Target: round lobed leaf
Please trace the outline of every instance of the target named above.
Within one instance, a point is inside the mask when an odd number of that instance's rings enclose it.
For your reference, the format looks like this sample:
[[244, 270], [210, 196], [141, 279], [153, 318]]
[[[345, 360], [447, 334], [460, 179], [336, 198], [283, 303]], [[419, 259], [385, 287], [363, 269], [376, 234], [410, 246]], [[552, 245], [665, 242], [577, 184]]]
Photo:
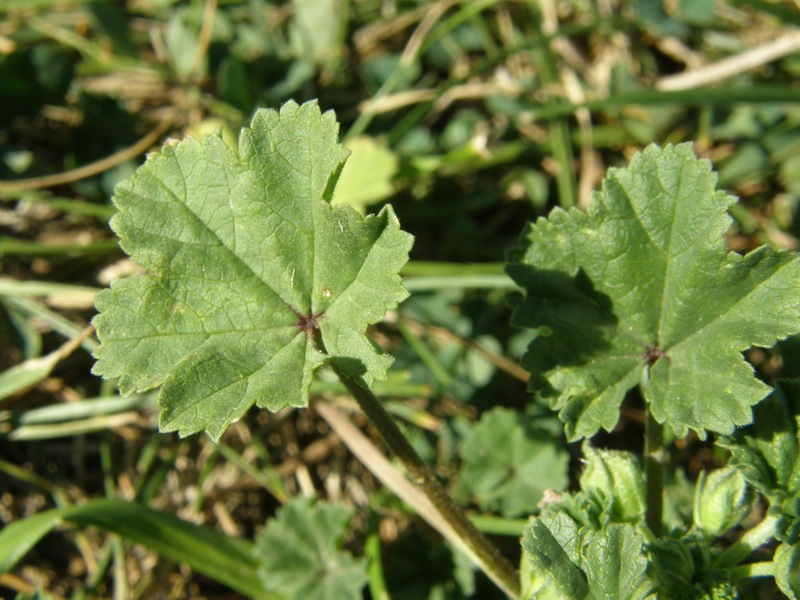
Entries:
[[521, 364], [531, 372], [531, 386], [559, 412], [571, 440], [594, 435], [601, 428], [611, 431], [619, 419], [619, 408], [628, 390], [640, 384], [653, 416], [681, 437], [691, 428], [703, 436], [706, 430], [727, 434], [752, 420], [751, 407], [767, 396], [771, 388], [756, 378], [741, 353], [753, 346], [769, 347], [784, 337], [800, 332], [800, 261], [797, 253], [762, 247], [744, 256], [727, 252], [725, 236], [732, 220], [726, 212], [736, 199], [715, 189], [716, 177], [709, 162], [695, 157], [689, 144], [660, 148], [652, 145], [632, 159], [628, 168], [611, 170], [587, 212], [556, 210], [528, 227], [518, 248], [510, 253], [507, 271], [526, 293], [512, 297], [515, 325], [539, 330]]
[[240, 135], [238, 150], [228, 147], [219, 135], [167, 145], [116, 188], [113, 200], [119, 211], [111, 222], [123, 248], [149, 274], [115, 282], [96, 297], [99, 314], [93, 321], [101, 341], [93, 371], [105, 377], [118, 377], [123, 395], [160, 386], [160, 429], [187, 435], [205, 429], [215, 441], [254, 404], [271, 410], [308, 404], [308, 388], [315, 371], [329, 360], [365, 386], [385, 377], [392, 360], [367, 337], [366, 328], [408, 296], [397, 273], [407, 260], [413, 237], [402, 231], [390, 206], [375, 215], [363, 217], [347, 206], [331, 206], [330, 199], [348, 153], [338, 142], [338, 125], [332, 112], [321, 113], [315, 101], [300, 105], [290, 101], [279, 110], [259, 110]]

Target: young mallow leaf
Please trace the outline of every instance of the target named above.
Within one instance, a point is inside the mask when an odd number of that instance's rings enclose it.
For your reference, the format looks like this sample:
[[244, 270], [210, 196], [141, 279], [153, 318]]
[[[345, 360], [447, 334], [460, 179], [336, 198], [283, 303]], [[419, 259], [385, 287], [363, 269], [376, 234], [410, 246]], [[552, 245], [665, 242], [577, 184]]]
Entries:
[[503, 516], [510, 517], [533, 513], [546, 490], [562, 491], [569, 483], [568, 471], [570, 455], [557, 444], [557, 439], [546, 429], [536, 426], [535, 421], [509, 409], [497, 407], [484, 414], [480, 421], [463, 441], [461, 451], [464, 462], [459, 473], [458, 492], [474, 497], [483, 510], [497, 509]]
[[279, 509], [275, 518], [268, 521], [264, 530], [255, 539], [254, 557], [259, 564], [258, 573], [266, 590], [281, 593], [286, 599], [321, 600], [360, 600], [363, 596], [361, 591], [367, 582], [367, 565], [365, 559], [358, 559], [342, 548], [344, 535], [354, 512], [346, 507], [322, 501], [317, 502], [309, 498], [296, 497]]
[[[549, 577], [551, 586], [557, 590], [563, 598], [570, 600], [611, 599], [642, 600], [656, 600], [655, 584], [647, 572], [646, 539], [635, 525], [628, 523], [610, 523], [598, 531], [589, 526], [582, 526], [562, 508], [546, 508], [541, 516], [532, 518], [522, 540], [523, 553], [539, 576]], [[546, 597], [546, 594], [535, 594], [533, 598]]]
[[586, 213], [557, 209], [527, 228], [518, 247], [510, 253], [508, 273], [525, 291], [513, 298], [515, 324], [539, 331], [522, 362], [531, 373], [531, 387], [558, 409], [570, 439], [592, 436], [601, 428], [611, 430], [619, 419], [619, 408], [627, 391], [640, 383], [653, 417], [682, 436], [691, 428], [703, 436], [707, 430], [728, 434], [737, 426], [752, 422], [751, 408], [769, 394], [771, 388], [757, 379], [741, 353], [753, 346], [770, 347], [778, 340], [800, 331], [800, 262], [796, 253], [762, 247], [743, 256], [727, 250], [725, 236], [732, 220], [727, 213], [735, 198], [715, 189], [716, 177], [708, 161], [697, 159], [688, 144], [661, 148], [653, 146], [634, 156], [627, 169], [611, 169]]
[[718, 443], [731, 452], [730, 464], [743, 474], [744, 478], [758, 489], [769, 501], [771, 514], [778, 517], [776, 539], [794, 544], [800, 544], [800, 380], [779, 380], [772, 395], [754, 409], [754, 423], [738, 430], [732, 436], [720, 439]]
[[160, 386], [160, 429], [187, 435], [205, 429], [215, 440], [253, 404], [272, 410], [307, 404], [309, 384], [316, 369], [332, 360], [342, 372], [366, 386], [384, 377], [392, 359], [377, 348], [365, 332], [408, 295], [397, 273], [407, 260], [413, 237], [402, 231], [390, 206], [374, 216], [361, 217], [350, 206], [331, 206], [330, 200], [348, 151], [337, 143], [338, 125], [332, 112], [321, 113], [315, 102], [299, 105], [290, 101], [278, 111], [260, 109], [240, 136], [237, 150], [226, 145], [219, 135], [169, 144], [146, 161], [131, 178], [117, 186], [113, 200], [119, 211], [111, 222], [123, 248], [148, 274], [118, 281], [97, 296], [98, 315], [93, 321], [102, 344], [96, 353], [95, 374], [117, 378], [124, 395]]

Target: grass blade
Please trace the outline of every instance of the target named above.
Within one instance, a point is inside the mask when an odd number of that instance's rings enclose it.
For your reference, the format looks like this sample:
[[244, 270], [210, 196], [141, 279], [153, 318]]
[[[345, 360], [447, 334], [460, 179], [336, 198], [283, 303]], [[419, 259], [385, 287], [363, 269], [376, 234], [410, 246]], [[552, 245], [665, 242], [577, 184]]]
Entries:
[[82, 505], [48, 511], [7, 526], [0, 533], [0, 572], [8, 571], [43, 537], [62, 522], [99, 528], [105, 531], [117, 534], [127, 541], [150, 548], [166, 558], [189, 565], [192, 569], [226, 585], [250, 598], [269, 599], [278, 597], [265, 592], [256, 573], [257, 564], [248, 541], [228, 536], [211, 528], [200, 526], [140, 504], [111, 499], [99, 499]]

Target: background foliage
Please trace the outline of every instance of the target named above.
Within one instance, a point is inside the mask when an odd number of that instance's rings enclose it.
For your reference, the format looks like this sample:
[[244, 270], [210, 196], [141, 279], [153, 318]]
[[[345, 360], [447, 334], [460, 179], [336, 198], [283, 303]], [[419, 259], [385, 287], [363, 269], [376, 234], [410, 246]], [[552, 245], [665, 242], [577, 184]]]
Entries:
[[[0, 4], [0, 423], [0, 520], [7, 525], [38, 513], [37, 536], [46, 538], [0, 579], [0, 592], [33, 594], [37, 586], [54, 597], [224, 597], [235, 583], [208, 569], [219, 531], [241, 551], [240, 540], [269, 555], [268, 540], [283, 538], [283, 523], [331, 519], [341, 531], [330, 536], [330, 557], [360, 573], [367, 557], [366, 578], [373, 596], [386, 588], [394, 598], [491, 597], [499, 593], [365, 469], [316, 411], [250, 412], [214, 445], [208, 438], [158, 434], [152, 396], [119, 397], [113, 384], [91, 376], [93, 295], [111, 280], [132, 271], [108, 225], [111, 190], [165, 140], [219, 130], [229, 142], [259, 107], [318, 98], [321, 109], [335, 109], [345, 145], [353, 151], [335, 197], [372, 214], [391, 201], [405, 230], [417, 238], [404, 274], [411, 296], [373, 335], [396, 358], [388, 381], [376, 387], [417, 448], [515, 561], [519, 557], [520, 518], [535, 512], [545, 490], [565, 491], [580, 475], [581, 447], [564, 442], [558, 421], [525, 391], [526, 374], [516, 365], [531, 336], [510, 327], [506, 294], [514, 287], [503, 271], [506, 250], [516, 245], [524, 223], [557, 207], [585, 206], [608, 166], [620, 166], [646, 144], [688, 141], [720, 171], [720, 187], [739, 197], [727, 246], [741, 252], [762, 244], [796, 248], [800, 179], [798, 5], [790, 0], [646, 0], [432, 1], [368, 0], [137, 0], [117, 1], [7, 0]], [[700, 470], [721, 464], [720, 451], [692, 436], [674, 445], [670, 470], [673, 495], [691, 505], [689, 486]], [[800, 374], [797, 340], [790, 339], [772, 351], [752, 350], [746, 355], [763, 379]], [[597, 446], [640, 451], [641, 411], [629, 401], [615, 430], [594, 440]], [[311, 387], [315, 397], [349, 411], [346, 394], [324, 376]], [[351, 507], [352, 518], [337, 508], [306, 515], [312, 504], [289, 498], [314, 495]], [[258, 586], [259, 566], [243, 563], [240, 585]], [[162, 515], [129, 513], [118, 500], [142, 502]], [[544, 460], [552, 470], [545, 484], [533, 475]], [[204, 542], [159, 546], [158, 540], [203, 538]], [[159, 523], [149, 539], [134, 524]], [[665, 507], [677, 518], [687, 505]], [[60, 522], [94, 526], [55, 528]], [[187, 522], [209, 527], [186, 530]]]

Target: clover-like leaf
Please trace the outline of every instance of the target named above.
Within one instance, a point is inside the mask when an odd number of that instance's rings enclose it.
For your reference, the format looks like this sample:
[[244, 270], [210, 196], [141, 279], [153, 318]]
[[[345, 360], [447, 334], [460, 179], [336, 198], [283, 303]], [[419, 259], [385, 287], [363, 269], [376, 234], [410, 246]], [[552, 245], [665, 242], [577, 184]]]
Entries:
[[770, 388], [756, 378], [741, 353], [752, 346], [769, 347], [782, 338], [800, 331], [800, 262], [796, 253], [762, 247], [744, 256], [727, 252], [725, 235], [732, 221], [727, 213], [735, 198], [715, 189], [716, 178], [708, 161], [697, 159], [688, 144], [660, 148], [652, 146], [633, 158], [628, 168], [611, 170], [586, 213], [557, 209], [528, 227], [518, 248], [510, 253], [508, 273], [526, 292], [513, 298], [516, 325], [540, 330], [522, 361], [532, 375], [530, 386], [559, 410], [570, 440], [593, 435], [602, 427], [610, 431], [618, 421], [620, 405], [627, 391], [640, 383], [653, 416], [682, 436], [691, 428], [704, 435], [706, 430], [725, 433], [752, 421], [751, 408], [769, 394]]
[[294, 499], [279, 509], [276, 517], [267, 523], [265, 530], [257, 537], [254, 551], [255, 557], [259, 564], [258, 574], [267, 590], [278, 592], [289, 598], [301, 598], [309, 600], [355, 600], [362, 597], [361, 590], [367, 582], [366, 561], [354, 558], [350, 553], [342, 549], [342, 540], [348, 524], [352, 517], [352, 511], [346, 507], [323, 502], [314, 503], [311, 499], [299, 497]]
[[498, 407], [486, 413], [464, 441], [461, 449], [464, 460], [459, 476], [459, 489], [475, 497], [482, 509], [498, 509], [502, 515], [509, 517], [533, 513], [545, 490], [561, 491], [568, 486], [569, 454], [559, 446], [554, 436], [515, 411]]
[[407, 260], [412, 238], [402, 230], [391, 208], [384, 208], [378, 215], [363, 217], [347, 206], [330, 206], [334, 187], [348, 153], [337, 141], [338, 125], [332, 112], [321, 113], [316, 103], [287, 103], [278, 111], [259, 110], [239, 138], [238, 150], [228, 147], [219, 135], [167, 145], [115, 189], [114, 202], [119, 211], [110, 223], [126, 252], [150, 273], [116, 282], [95, 299], [99, 314], [93, 321], [102, 344], [96, 353], [95, 374], [117, 378], [124, 394], [160, 386], [160, 429], [186, 435], [205, 429], [215, 440], [253, 404], [272, 410], [307, 404], [309, 384], [316, 369], [329, 360], [365, 386], [385, 377], [392, 358], [379, 351], [366, 335], [366, 329], [407, 296], [397, 272]]

